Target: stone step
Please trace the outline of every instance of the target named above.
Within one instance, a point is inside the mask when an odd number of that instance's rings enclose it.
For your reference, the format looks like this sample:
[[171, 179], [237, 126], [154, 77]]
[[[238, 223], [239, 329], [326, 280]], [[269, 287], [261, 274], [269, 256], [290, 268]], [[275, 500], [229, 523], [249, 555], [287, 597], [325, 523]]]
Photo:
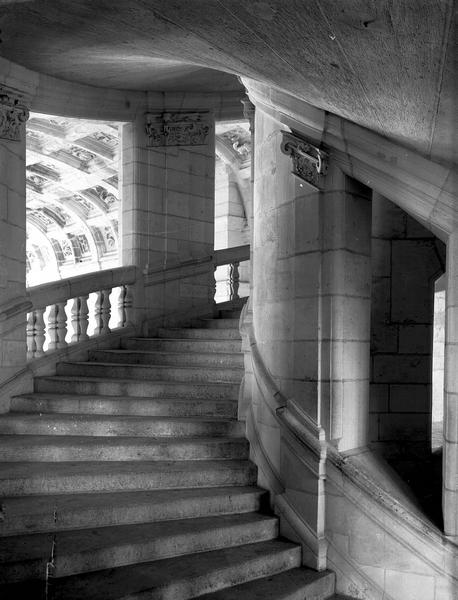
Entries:
[[156, 381], [124, 379], [112, 379], [101, 377], [65, 376], [44, 376], [34, 378], [34, 391], [39, 392], [52, 392], [78, 394], [96, 394], [114, 396], [132, 396], [154, 398], [170, 398], [179, 397], [207, 399], [238, 399], [239, 383], [189, 382]]
[[335, 578], [334, 573], [327, 571], [317, 572], [307, 568], [294, 568], [273, 576], [266, 577], [228, 588], [212, 593], [199, 596], [199, 600], [300, 600], [325, 600], [334, 598]]
[[241, 311], [240, 309], [228, 309], [220, 308], [217, 312], [217, 318], [226, 319], [226, 318], [239, 320], [240, 319]]
[[173, 352], [138, 350], [117, 349], [115, 350], [94, 350], [89, 352], [88, 359], [91, 362], [134, 364], [163, 365], [172, 366], [215, 367], [242, 368], [244, 364], [243, 355], [239, 352], [235, 353], [195, 352]]
[[[271, 576], [299, 566], [301, 561], [301, 549], [298, 545], [279, 540], [272, 540], [208, 552], [204, 552], [112, 569], [52, 580], [52, 584], [49, 588], [48, 600], [113, 600], [122, 598], [132, 600], [148, 599], [155, 600], [189, 600], [232, 585], [237, 585], [254, 579]], [[12, 586], [4, 590], [4, 600], [17, 599], [19, 590], [28, 589]]]
[[278, 522], [276, 517], [261, 515], [257, 513], [247, 513], [240, 515], [233, 515], [114, 526], [75, 530], [53, 533], [13, 536], [0, 539], [0, 561], [2, 568], [0, 575], [0, 583], [15, 582], [33, 578], [45, 578], [47, 562], [53, 556], [52, 577], [59, 577], [113, 568], [145, 562], [180, 556], [197, 552], [202, 552], [271, 540], [278, 535]]
[[215, 329], [199, 328], [158, 328], [158, 337], [164, 338], [187, 339], [233, 339], [240, 340], [241, 337], [238, 329], [230, 328]]
[[88, 415], [84, 414], [24, 413], [9, 413], [0, 415], [0, 435], [11, 435], [84, 436], [122, 436], [135, 437], [158, 436], [174, 437], [179, 436], [215, 436], [220, 437], [231, 436], [240, 437], [244, 435], [246, 425], [241, 421], [222, 419], [208, 417], [204, 420], [200, 418], [192, 418], [134, 416]]
[[190, 339], [168, 338], [125, 338], [121, 340], [121, 347], [125, 349], [134, 350], [145, 350], [161, 352], [210, 353], [232, 353], [241, 351], [241, 339]]
[[213, 329], [239, 329], [239, 318], [233, 318], [231, 317], [227, 318], [221, 318], [205, 319], [199, 319], [195, 321], [195, 324], [193, 324], [193, 327]]
[[220, 400], [192, 398], [155, 398], [108, 396], [69, 394], [34, 393], [13, 397], [11, 401], [11, 410], [15, 412], [62, 413], [120, 415], [187, 417], [216, 417], [233, 419], [237, 418], [237, 408], [238, 404], [236, 400]]
[[256, 483], [256, 466], [248, 460], [215, 460], [213, 461], [164, 461], [84, 462], [38, 463], [34, 462], [4, 463], [0, 464], [0, 496], [14, 496], [52, 494], [99, 492], [169, 489], [252, 485]]
[[57, 375], [72, 376], [117, 378], [122, 379], [132, 379], [153, 381], [157, 380], [179, 382], [211, 382], [240, 383], [244, 372], [242, 368], [187, 366], [175, 366], [103, 363], [97, 362], [62, 362], [57, 365]]
[[0, 535], [4, 536], [28, 533], [36, 533], [88, 528], [97, 524], [98, 527], [199, 517], [260, 511], [267, 502], [267, 491], [252, 486], [250, 487], [231, 487], [167, 490], [77, 494], [67, 494], [2, 498], [2, 511], [4, 518], [0, 520]]
[[66, 436], [28, 435], [26, 440], [23, 435], [2, 435], [0, 439], [0, 460], [5, 462], [34, 461], [90, 461], [181, 460], [248, 459], [248, 443], [246, 438], [220, 438], [216, 437], [182, 438], [145, 438], [81, 436]]

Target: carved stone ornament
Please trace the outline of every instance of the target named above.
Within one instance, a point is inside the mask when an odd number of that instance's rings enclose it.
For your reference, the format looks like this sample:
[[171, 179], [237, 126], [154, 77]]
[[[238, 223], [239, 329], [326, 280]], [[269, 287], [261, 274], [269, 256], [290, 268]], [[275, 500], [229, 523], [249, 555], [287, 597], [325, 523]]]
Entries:
[[19, 103], [19, 99], [11, 93], [0, 88], [0, 138], [13, 141], [20, 141], [23, 127], [29, 116], [27, 108]]
[[294, 134], [282, 130], [283, 138], [281, 149], [284, 154], [291, 156], [293, 163], [293, 173], [308, 183], [320, 189], [322, 186], [323, 178], [327, 170], [327, 164], [328, 154], [322, 150], [314, 146], [302, 138]]
[[210, 124], [206, 119], [208, 113], [171, 113], [153, 114], [147, 113], [146, 120], [147, 147], [152, 147], [175, 146], [188, 146], [203, 145], [207, 143], [207, 139], [211, 128]]

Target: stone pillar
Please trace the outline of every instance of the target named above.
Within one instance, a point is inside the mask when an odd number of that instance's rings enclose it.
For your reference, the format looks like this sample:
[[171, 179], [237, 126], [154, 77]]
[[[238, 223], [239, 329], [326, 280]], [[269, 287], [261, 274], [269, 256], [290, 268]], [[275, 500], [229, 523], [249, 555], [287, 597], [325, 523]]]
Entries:
[[[330, 162], [328, 175], [317, 175], [316, 167], [310, 168], [303, 161], [306, 145], [282, 135], [280, 124], [258, 110], [256, 120], [253, 268], [253, 320], [257, 344], [264, 363], [287, 401], [290, 414], [294, 413], [304, 420], [315, 439], [309, 455], [280, 433], [278, 422], [256, 391], [253, 395], [253, 410], [258, 432], [276, 477], [285, 487], [281, 502], [282, 529], [288, 536], [295, 535], [290, 525], [293, 514], [299, 515], [305, 526], [304, 562], [321, 569], [325, 563], [324, 514], [324, 458], [315, 451], [323, 434], [341, 451], [362, 447], [367, 441], [369, 375], [370, 295], [371, 272], [370, 261], [371, 207], [369, 190], [346, 177]], [[291, 153], [293, 160], [282, 152], [282, 147]], [[293, 169], [307, 180], [293, 176]], [[311, 145], [310, 152], [318, 152]]]
[[169, 314], [204, 309], [211, 310], [214, 290], [213, 269], [210, 259], [213, 252], [214, 228], [214, 137], [213, 114], [209, 113], [155, 113], [138, 116], [135, 121], [123, 127], [123, 156], [122, 183], [123, 197], [122, 220], [122, 250], [123, 264], [135, 264], [148, 279], [148, 272], [154, 279], [158, 272], [195, 260], [208, 260], [208, 267], [205, 273], [182, 281], [179, 277], [165, 286], [147, 286], [144, 298], [140, 288], [136, 291], [137, 322]]
[[444, 432], [443, 481], [443, 505], [444, 527], [445, 534], [451, 538], [454, 542], [458, 544], [458, 229], [449, 238], [447, 246], [446, 295], [446, 316], [445, 375]]
[[[26, 310], [27, 306], [26, 295], [26, 239], [25, 146], [25, 122], [29, 114], [16, 96], [0, 88], [0, 388], [21, 369], [25, 367], [26, 359]], [[8, 410], [8, 393], [0, 391], [0, 412]]]
[[368, 440], [370, 357], [371, 245], [371, 191], [365, 186], [346, 176], [332, 164], [331, 159], [321, 200], [321, 224], [322, 228], [320, 306], [321, 311], [319, 368], [320, 392], [320, 422], [328, 432], [329, 438], [340, 451], [344, 451], [364, 447]]

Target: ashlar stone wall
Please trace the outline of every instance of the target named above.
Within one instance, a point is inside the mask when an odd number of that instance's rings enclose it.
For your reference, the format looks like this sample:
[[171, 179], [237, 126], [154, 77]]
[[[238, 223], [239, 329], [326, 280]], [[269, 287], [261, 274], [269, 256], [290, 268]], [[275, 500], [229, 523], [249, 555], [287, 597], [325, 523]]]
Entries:
[[372, 251], [373, 276], [372, 284], [371, 337], [371, 354], [372, 360], [370, 410], [370, 441], [387, 456], [406, 455], [422, 456], [430, 452], [431, 424], [431, 401], [434, 295], [434, 282], [445, 271], [445, 246], [430, 232], [401, 209], [378, 194], [373, 195], [373, 228]]

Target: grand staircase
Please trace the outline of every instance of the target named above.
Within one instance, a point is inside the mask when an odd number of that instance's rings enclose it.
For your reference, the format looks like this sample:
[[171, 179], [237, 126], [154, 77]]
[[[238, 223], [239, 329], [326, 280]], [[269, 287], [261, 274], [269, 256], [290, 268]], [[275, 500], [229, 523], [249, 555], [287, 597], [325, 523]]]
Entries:
[[91, 351], [87, 362], [59, 363], [56, 376], [36, 377], [33, 393], [13, 398], [11, 412], [0, 417], [0, 533], [0, 598], [8, 600], [13, 598], [71, 600], [157, 599], [178, 600], [197, 598], [204, 600], [322, 600], [334, 597], [334, 575], [329, 572], [318, 573], [301, 567], [301, 546], [278, 537], [278, 519], [269, 512], [266, 492], [256, 486], [256, 466], [248, 459], [249, 449], [242, 422], [237, 420], [237, 399], [243, 368], [237, 313], [227, 309], [215, 319], [202, 320], [195, 328], [159, 330], [159, 338], [123, 339], [120, 349]]

